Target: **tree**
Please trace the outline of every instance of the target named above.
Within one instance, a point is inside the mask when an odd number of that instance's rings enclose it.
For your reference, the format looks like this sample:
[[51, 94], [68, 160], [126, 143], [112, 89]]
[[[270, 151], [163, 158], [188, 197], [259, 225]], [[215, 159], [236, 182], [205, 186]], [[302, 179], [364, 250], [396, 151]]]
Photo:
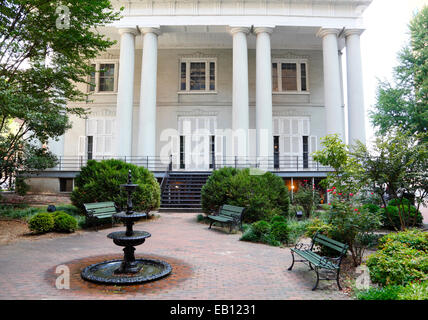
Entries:
[[375, 110], [371, 112], [371, 122], [378, 130], [378, 134], [383, 135], [392, 129], [399, 129], [415, 134], [422, 133], [426, 133], [428, 129], [428, 51], [427, 47], [428, 39], [428, 6], [425, 6], [413, 19], [410, 23], [409, 27], [411, 36], [410, 44], [403, 49], [399, 55], [399, 64], [394, 70], [394, 84], [387, 81], [380, 82], [377, 94], [377, 102], [375, 106]]
[[[356, 179], [367, 183], [370, 187], [381, 199], [385, 207], [387, 206], [386, 200], [386, 195], [398, 202], [398, 213], [400, 221], [400, 230], [405, 230], [408, 226], [404, 217], [412, 215], [412, 207], [406, 204], [409, 195], [416, 204], [417, 209], [412, 224], [413, 227], [416, 222], [416, 216], [421, 205], [425, 205], [428, 195], [428, 151], [427, 144], [418, 142], [427, 140], [427, 134], [413, 135], [396, 130], [393, 134], [377, 138], [373, 147], [373, 151], [369, 151], [367, 147], [362, 143], [358, 143], [352, 155], [361, 165], [364, 169]], [[387, 215], [389, 211], [385, 210]]]
[[79, 102], [87, 100], [87, 94], [80, 92], [77, 88], [78, 83], [87, 83], [88, 76], [95, 71], [88, 62], [115, 43], [97, 32], [96, 28], [118, 19], [120, 12], [114, 12], [110, 1], [106, 0], [93, 1], [89, 0], [48, 1], [44, 0], [4, 0], [0, 7], [0, 181], [1, 184], [18, 169], [43, 169], [54, 165], [55, 157], [43, 146], [49, 138], [56, 139], [71, 127], [69, 115], [84, 116], [84, 108], [67, 106], [67, 102]]
[[[362, 143], [358, 141], [352, 149], [339, 140], [338, 135], [330, 135], [323, 139], [324, 149], [314, 154], [314, 159], [324, 165], [333, 167], [335, 171], [328, 174], [326, 179], [321, 182], [326, 186], [335, 187], [334, 194], [349, 196], [358, 193], [370, 191], [377, 195], [385, 207], [387, 207], [386, 196], [397, 199], [400, 223], [400, 229], [405, 230], [408, 226], [403, 216], [410, 216], [412, 212], [411, 206], [405, 205], [406, 197], [410, 195], [414, 198], [417, 208], [416, 212], [419, 211], [420, 206], [424, 204], [428, 197], [428, 148], [426, 143], [417, 143], [427, 139], [427, 133], [414, 135], [396, 130], [387, 135], [377, 138], [371, 151]], [[413, 225], [417, 221], [413, 218]]]

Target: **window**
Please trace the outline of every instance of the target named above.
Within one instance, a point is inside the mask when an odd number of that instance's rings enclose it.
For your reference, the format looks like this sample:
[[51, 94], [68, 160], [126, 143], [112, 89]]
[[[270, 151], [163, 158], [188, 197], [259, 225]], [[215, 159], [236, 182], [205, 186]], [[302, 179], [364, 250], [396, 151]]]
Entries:
[[100, 62], [91, 65], [95, 70], [95, 72], [92, 72], [89, 78], [90, 85], [88, 87], [88, 91], [94, 93], [115, 93], [117, 90], [118, 62]]
[[283, 60], [274, 59], [272, 63], [272, 89], [274, 93], [287, 92], [291, 93], [304, 92], [308, 92], [308, 68], [306, 60], [291, 60], [287, 59]]
[[180, 66], [180, 75], [179, 88], [180, 92], [190, 93], [191, 92], [216, 92], [216, 59], [211, 58], [207, 59], [181, 59]]
[[107, 118], [92, 118], [86, 120], [86, 136], [79, 137], [79, 141], [78, 154], [81, 156], [85, 156], [88, 160], [106, 157], [110, 157], [113, 153], [114, 133], [115, 119]]
[[109, 92], [115, 91], [114, 90], [114, 73], [115, 65], [113, 64], [100, 64], [99, 86], [99, 91], [104, 92], [108, 91]]
[[60, 188], [60, 192], [72, 192], [73, 190], [73, 179], [71, 178], [59, 178]]

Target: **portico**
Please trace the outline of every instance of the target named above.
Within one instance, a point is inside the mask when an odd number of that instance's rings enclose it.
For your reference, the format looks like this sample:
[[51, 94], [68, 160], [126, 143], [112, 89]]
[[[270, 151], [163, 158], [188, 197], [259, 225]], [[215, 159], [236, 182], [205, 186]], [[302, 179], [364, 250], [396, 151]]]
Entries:
[[[133, 0], [113, 2], [119, 7], [124, 5], [123, 18], [111, 25], [100, 28], [100, 32], [117, 41], [116, 45], [92, 62], [98, 71], [89, 80], [95, 84], [81, 90], [90, 90], [92, 101], [85, 106], [91, 112], [87, 119], [73, 119], [73, 129], [65, 135], [60, 154], [64, 157], [79, 157], [84, 160], [115, 157], [138, 163], [173, 159], [174, 170], [209, 170], [224, 165], [257, 166], [293, 171], [295, 167], [309, 169], [315, 166], [309, 155], [320, 147], [320, 138], [328, 134], [338, 134], [345, 142], [354, 143], [357, 139], [365, 142], [365, 124], [360, 37], [364, 30], [361, 15], [371, 0], [326, 1], [301, 0], [297, 3], [288, 1], [222, 0], [204, 1], [157, 1]], [[204, 159], [204, 164], [191, 164], [196, 159]], [[346, 83], [347, 96], [344, 95], [344, 79]]]

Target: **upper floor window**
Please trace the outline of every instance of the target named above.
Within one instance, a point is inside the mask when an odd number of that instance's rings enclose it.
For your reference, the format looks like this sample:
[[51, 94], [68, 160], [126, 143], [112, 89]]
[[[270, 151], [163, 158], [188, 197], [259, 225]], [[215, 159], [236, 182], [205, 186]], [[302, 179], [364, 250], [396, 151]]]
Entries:
[[216, 59], [212, 58], [196, 59], [186, 58], [180, 60], [180, 81], [179, 86], [180, 92], [216, 92]]
[[92, 72], [89, 79], [90, 84], [88, 90], [89, 92], [100, 93], [113, 93], [117, 91], [117, 84], [118, 66], [118, 62], [113, 62], [108, 61], [102, 62], [95, 63], [91, 65], [95, 70], [95, 72]]
[[272, 61], [272, 89], [274, 93], [285, 92], [293, 93], [302, 92], [309, 92], [308, 81], [308, 64], [306, 60], [274, 59]]

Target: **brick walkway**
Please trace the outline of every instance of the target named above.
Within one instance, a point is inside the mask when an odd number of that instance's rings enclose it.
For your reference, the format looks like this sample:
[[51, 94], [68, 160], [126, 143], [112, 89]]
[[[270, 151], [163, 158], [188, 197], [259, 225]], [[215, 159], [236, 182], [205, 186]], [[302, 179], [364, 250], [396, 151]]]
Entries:
[[[140, 223], [135, 226], [135, 230], [144, 230], [150, 232], [153, 236], [135, 250], [137, 256], [147, 256], [164, 257], [173, 265], [173, 272], [170, 276], [155, 283], [141, 285], [132, 290], [117, 288], [113, 291], [104, 290], [103, 286], [86, 283], [76, 275], [69, 290], [57, 290], [53, 284], [55, 277], [54, 271], [57, 265], [67, 265], [71, 268], [81, 259], [105, 255], [120, 255], [122, 250], [105, 237], [113, 229], [105, 229], [98, 232], [90, 231], [61, 238], [32, 241], [24, 241], [0, 247], [0, 299], [200, 299], [204, 300], [213, 299], [247, 299], [274, 300], [291, 299], [350, 299], [338, 290], [334, 282], [321, 281], [317, 291], [311, 291], [315, 278], [314, 272], [305, 265], [298, 263], [291, 272], [286, 270], [291, 263], [290, 249], [286, 249], [239, 241], [239, 234], [228, 234], [225, 230], [215, 227], [210, 231], [206, 225], [196, 222], [196, 213], [163, 213], [160, 218], [153, 221]], [[124, 229], [117, 226], [114, 230]]]

